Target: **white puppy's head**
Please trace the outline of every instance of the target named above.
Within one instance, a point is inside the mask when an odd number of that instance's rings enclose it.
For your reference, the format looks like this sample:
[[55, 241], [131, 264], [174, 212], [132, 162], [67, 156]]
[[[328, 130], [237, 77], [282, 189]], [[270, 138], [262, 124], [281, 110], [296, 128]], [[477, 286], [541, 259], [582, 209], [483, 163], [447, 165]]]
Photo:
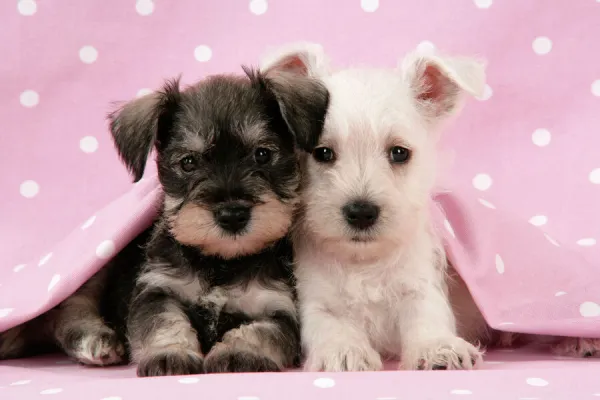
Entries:
[[396, 251], [400, 246], [409, 244], [419, 230], [427, 228], [431, 192], [435, 179], [437, 128], [444, 119], [459, 110], [463, 93], [479, 96], [484, 91], [485, 77], [483, 63], [469, 58], [450, 58], [437, 55], [412, 53], [405, 57], [397, 69], [346, 69], [331, 73], [322, 47], [310, 44], [299, 44], [286, 47], [278, 56], [271, 55], [261, 67], [265, 69], [276, 67], [293, 73], [305, 74], [321, 78], [330, 93], [330, 102], [321, 139], [311, 156], [304, 159], [303, 215], [300, 223], [303, 235], [310, 235], [324, 250], [350, 261], [367, 261]]

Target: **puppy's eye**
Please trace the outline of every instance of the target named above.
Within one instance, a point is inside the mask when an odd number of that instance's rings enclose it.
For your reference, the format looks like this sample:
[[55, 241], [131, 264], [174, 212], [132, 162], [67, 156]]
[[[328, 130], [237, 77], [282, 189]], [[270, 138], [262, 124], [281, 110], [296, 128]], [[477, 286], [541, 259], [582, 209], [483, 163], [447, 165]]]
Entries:
[[313, 150], [313, 157], [317, 162], [326, 163], [332, 162], [334, 159], [334, 153], [332, 149], [331, 148], [323, 147], [319, 147]]
[[196, 167], [196, 160], [194, 156], [185, 156], [180, 162], [181, 169], [186, 172], [190, 172], [194, 170]]
[[411, 154], [410, 150], [400, 146], [395, 146], [390, 149], [390, 155], [389, 153], [390, 161], [391, 163], [400, 164], [406, 163], [410, 158]]
[[269, 162], [271, 160], [272, 154], [271, 150], [270, 150], [266, 148], [257, 148], [255, 151], [254, 158], [255, 156], [255, 161], [259, 164], [265, 164]]

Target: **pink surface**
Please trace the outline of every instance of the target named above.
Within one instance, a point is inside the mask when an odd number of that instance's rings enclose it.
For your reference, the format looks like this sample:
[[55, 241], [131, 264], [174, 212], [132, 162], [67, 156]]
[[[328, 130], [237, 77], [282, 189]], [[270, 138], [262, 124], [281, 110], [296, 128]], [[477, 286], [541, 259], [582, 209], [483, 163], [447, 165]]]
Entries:
[[[600, 35], [600, 2], [591, 0], [573, 2], [474, 0], [377, 1], [261, 0], [228, 2], [139, 0], [42, 1], [22, 0], [0, 3], [4, 39], [0, 43], [4, 61], [0, 65], [1, 107], [0, 172], [0, 332], [39, 314], [69, 295], [149, 222], [160, 196], [152, 169], [141, 183], [132, 186], [112, 147], [104, 118], [111, 101], [132, 99], [143, 88], [158, 88], [163, 79], [183, 73], [183, 81], [189, 83], [208, 74], [240, 71], [239, 63], [256, 63], [266, 47], [302, 39], [321, 43], [338, 66], [356, 63], [393, 67], [402, 54], [416, 46], [426, 49], [433, 44], [447, 53], [484, 56], [489, 62], [486, 98], [468, 103], [461, 117], [447, 128], [444, 144], [455, 155], [452, 169], [444, 171], [443, 191], [436, 198], [447, 216], [446, 239], [449, 252], [491, 325], [504, 330], [600, 337], [600, 216], [600, 62], [597, 40]], [[484, 389], [495, 395], [507, 389], [515, 396], [548, 398], [549, 390], [573, 390], [577, 381], [589, 397], [600, 368], [593, 362], [547, 365], [548, 387], [530, 387], [523, 382], [533, 371], [502, 370], [472, 373], [436, 372], [436, 386], [422, 383], [431, 376], [417, 373], [340, 375], [334, 388], [322, 391], [311, 385], [316, 376], [288, 374], [276, 378], [297, 397], [344, 395], [362, 390], [374, 397], [388, 397], [391, 390], [432, 390], [434, 398], [455, 388]], [[123, 394], [181, 391], [200, 395], [206, 390], [252, 390], [229, 395], [273, 397], [277, 386], [260, 379], [244, 377], [202, 377], [202, 382], [216, 387], [178, 386], [176, 377], [145, 381], [121, 380], [126, 370], [85, 371], [97, 377], [84, 382], [79, 376], [69, 390], [84, 390], [95, 397], [118, 396], [109, 389], [124, 384]], [[2, 363], [0, 377], [7, 393], [37, 393], [53, 386], [52, 379], [68, 379], [59, 367], [39, 370], [34, 364]], [[32, 379], [32, 385], [10, 386], [12, 380]], [[223, 379], [237, 379], [236, 385], [220, 385]], [[108, 386], [101, 376], [115, 378]]]
[[372, 400], [431, 399], [438, 400], [464, 398], [468, 399], [507, 400], [595, 399], [600, 395], [600, 382], [597, 377], [600, 366], [600, 360], [580, 360], [550, 357], [547, 351], [541, 349], [510, 352], [496, 352], [488, 355], [481, 371], [434, 371], [396, 372], [390, 367], [387, 372], [321, 374], [296, 372], [273, 374], [249, 374], [147, 378], [136, 378], [133, 367], [87, 368], [73, 364], [64, 357], [48, 357], [7, 362], [0, 365], [0, 396], [3, 400], [41, 398], [50, 398], [58, 400], [121, 400], [185, 398], [219, 400], [295, 400], [368, 399]]

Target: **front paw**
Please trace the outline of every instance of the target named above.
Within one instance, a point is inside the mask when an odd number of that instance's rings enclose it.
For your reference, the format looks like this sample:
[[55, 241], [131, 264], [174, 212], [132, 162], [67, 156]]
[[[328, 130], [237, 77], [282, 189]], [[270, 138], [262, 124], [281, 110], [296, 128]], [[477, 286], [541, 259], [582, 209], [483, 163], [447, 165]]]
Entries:
[[381, 370], [383, 366], [381, 357], [377, 351], [367, 345], [363, 347], [351, 346], [343, 348], [328, 347], [320, 350], [316, 349], [309, 351], [308, 357], [305, 366], [305, 371], [316, 372], [334, 372], [357, 371], [377, 371]]
[[175, 350], [169, 349], [161, 349], [149, 353], [143, 356], [138, 364], [137, 373], [138, 377], [164, 376], [169, 375], [186, 375], [203, 373], [203, 359], [201, 355], [193, 350], [185, 349], [179, 349]]
[[118, 338], [115, 332], [107, 327], [95, 331], [86, 332], [79, 335], [71, 335], [77, 339], [67, 341], [64, 345], [65, 352], [82, 364], [89, 365], [102, 366], [118, 364], [123, 361], [125, 350], [123, 345]]
[[269, 358], [253, 352], [230, 349], [225, 346], [221, 348], [217, 345], [207, 356], [204, 363], [204, 368], [207, 373], [222, 373], [245, 372], [279, 372], [281, 369], [276, 362]]
[[460, 338], [455, 336], [450, 336], [446, 338], [441, 338], [424, 341], [416, 341], [405, 348], [402, 352], [402, 360], [401, 367], [404, 369], [434, 370], [459, 369], [473, 369], [481, 362], [483, 353], [479, 348]]
[[590, 357], [596, 357], [600, 356], [600, 339], [593, 339], [569, 337], [564, 337], [554, 344], [551, 349], [554, 354], [562, 356], [573, 357], [581, 357], [585, 358]]

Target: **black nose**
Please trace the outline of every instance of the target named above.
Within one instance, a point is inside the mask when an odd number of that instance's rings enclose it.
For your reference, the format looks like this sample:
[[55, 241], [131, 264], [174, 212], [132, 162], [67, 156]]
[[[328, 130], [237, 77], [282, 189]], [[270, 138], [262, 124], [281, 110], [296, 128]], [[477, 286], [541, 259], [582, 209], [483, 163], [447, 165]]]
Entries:
[[364, 230], [374, 225], [379, 217], [380, 209], [377, 205], [367, 201], [354, 201], [344, 206], [342, 210], [348, 224], [358, 229]]
[[237, 204], [231, 204], [233, 205], [228, 205], [221, 208], [215, 212], [215, 218], [219, 226], [226, 231], [233, 233], [237, 233], [246, 227], [250, 219], [251, 213], [249, 207]]

